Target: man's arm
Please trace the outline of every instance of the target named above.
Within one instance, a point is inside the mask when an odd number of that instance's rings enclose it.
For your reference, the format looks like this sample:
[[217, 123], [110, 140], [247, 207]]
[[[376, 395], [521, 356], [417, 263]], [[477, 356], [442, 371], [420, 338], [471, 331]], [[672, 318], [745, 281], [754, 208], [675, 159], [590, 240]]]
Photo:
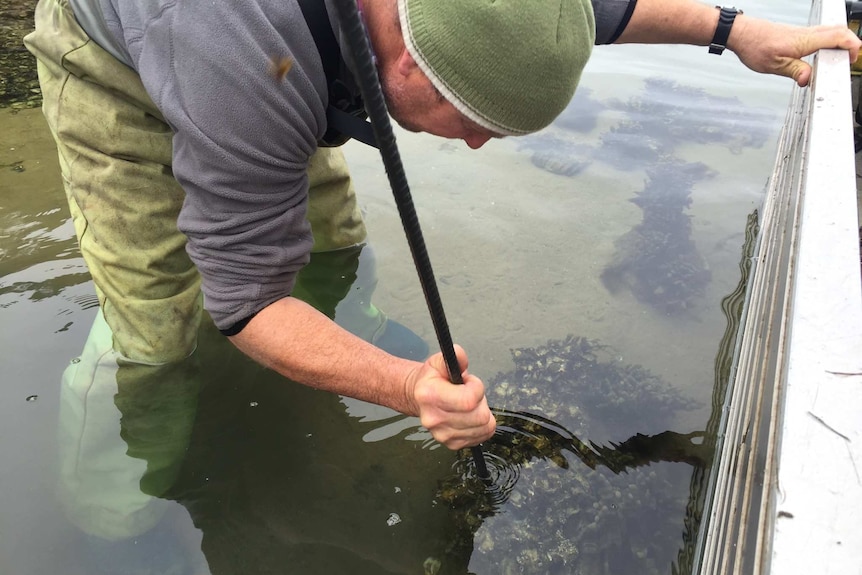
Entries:
[[[823, 26], [803, 27], [780, 24], [740, 13], [736, 18], [730, 32], [727, 47], [736, 54], [745, 65], [756, 72], [775, 74], [792, 78], [801, 86], [808, 85], [812, 68], [802, 58], [824, 48], [845, 49], [849, 51], [851, 61], [855, 61], [862, 43], [851, 30], [840, 26]], [[713, 37], [720, 13], [714, 6], [690, 0], [638, 0], [631, 19], [615, 43], [653, 43], [709, 45]]]
[[446, 366], [441, 354], [435, 354], [425, 364], [394, 357], [346, 331], [311, 306], [295, 298], [289, 297], [275, 302], [258, 313], [240, 333], [229, 338], [237, 347], [257, 361], [291, 379], [319, 389], [389, 407], [407, 415], [416, 415], [437, 440], [453, 450], [477, 444], [489, 438], [494, 433], [495, 423], [484, 395], [484, 386], [478, 378], [466, 372], [467, 358], [462, 349], [456, 348], [463, 373], [464, 385], [454, 385], [448, 380]]

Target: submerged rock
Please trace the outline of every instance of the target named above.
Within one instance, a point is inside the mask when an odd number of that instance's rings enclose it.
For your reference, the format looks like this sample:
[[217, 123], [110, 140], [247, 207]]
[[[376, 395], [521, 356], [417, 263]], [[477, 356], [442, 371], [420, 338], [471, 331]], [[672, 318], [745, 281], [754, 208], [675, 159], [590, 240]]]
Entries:
[[553, 174], [569, 177], [577, 175], [592, 163], [593, 150], [590, 146], [572, 141], [550, 134], [544, 133], [525, 137], [520, 142], [520, 149], [526, 149], [531, 152], [530, 161], [537, 167]]

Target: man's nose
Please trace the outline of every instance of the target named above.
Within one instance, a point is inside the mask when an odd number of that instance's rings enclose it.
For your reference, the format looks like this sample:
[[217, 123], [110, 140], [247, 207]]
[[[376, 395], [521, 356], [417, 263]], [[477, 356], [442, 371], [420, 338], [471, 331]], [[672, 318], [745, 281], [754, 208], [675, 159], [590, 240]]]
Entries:
[[472, 149], [479, 149], [492, 138], [490, 136], [474, 134], [463, 138], [466, 144]]

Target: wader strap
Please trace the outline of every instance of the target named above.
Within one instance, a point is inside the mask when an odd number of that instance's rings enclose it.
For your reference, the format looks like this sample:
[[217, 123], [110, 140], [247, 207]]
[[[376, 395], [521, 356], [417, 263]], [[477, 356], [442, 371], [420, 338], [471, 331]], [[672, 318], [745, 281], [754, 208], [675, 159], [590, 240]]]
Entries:
[[378, 148], [371, 124], [365, 120], [366, 114], [360, 98], [355, 96], [339, 79], [339, 73], [342, 67], [341, 50], [331, 26], [324, 0], [297, 0], [315, 43], [322, 62], [327, 82], [329, 104], [326, 111], [327, 121], [327, 130], [319, 144], [325, 146], [338, 146], [352, 138], [371, 146]]

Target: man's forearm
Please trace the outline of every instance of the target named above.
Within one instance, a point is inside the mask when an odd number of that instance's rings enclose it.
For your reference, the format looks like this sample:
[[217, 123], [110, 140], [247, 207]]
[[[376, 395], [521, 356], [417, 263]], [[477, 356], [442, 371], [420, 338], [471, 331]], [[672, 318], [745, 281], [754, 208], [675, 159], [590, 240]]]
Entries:
[[[811, 75], [811, 65], [803, 59], [821, 49], [844, 49], [849, 51], [850, 61], [855, 61], [862, 44], [857, 36], [845, 26], [794, 26], [776, 23], [764, 19], [739, 14], [734, 21], [726, 45], [747, 67], [757, 72], [774, 74], [793, 78], [799, 86], [807, 86]], [[652, 43], [709, 45], [714, 37], [720, 13], [713, 4], [705, 4], [695, 0], [637, 0], [633, 15], [616, 43]]]
[[294, 298], [285, 298], [272, 304], [257, 314], [240, 333], [230, 338], [235, 345], [253, 359], [295, 381], [323, 390], [386, 406], [409, 415], [418, 415], [407, 384], [412, 372], [419, 369], [421, 364], [392, 356], [344, 330], [311, 306]]
[[692, 0], [638, 0], [628, 25], [615, 43], [652, 43], [708, 45], [712, 40], [719, 17], [719, 11], [711, 4], [705, 4]]

